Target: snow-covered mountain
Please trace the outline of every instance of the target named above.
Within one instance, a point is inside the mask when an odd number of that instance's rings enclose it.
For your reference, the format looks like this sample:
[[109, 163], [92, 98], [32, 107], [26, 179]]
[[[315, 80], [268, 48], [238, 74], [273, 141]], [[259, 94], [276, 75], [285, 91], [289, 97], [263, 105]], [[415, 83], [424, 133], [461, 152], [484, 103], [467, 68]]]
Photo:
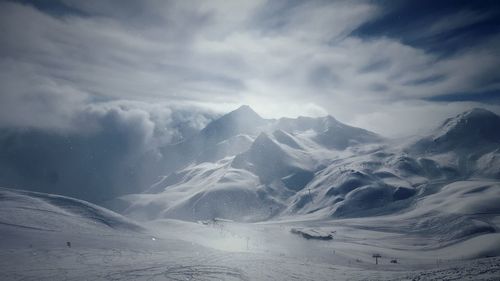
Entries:
[[447, 120], [427, 137], [422, 139], [416, 143], [414, 148], [418, 149], [422, 152], [434, 153], [445, 152], [453, 150], [459, 150], [474, 153], [481, 153], [492, 148], [498, 148], [500, 141], [500, 117], [492, 112], [484, 109], [476, 108], [465, 112]]
[[[117, 213], [80, 200], [56, 195], [0, 188], [0, 279], [11, 280], [109, 279], [160, 280], [212, 279], [223, 280], [329, 280], [343, 278], [347, 280], [468, 279], [497, 280], [500, 273], [500, 204], [500, 144], [496, 128], [500, 128], [499, 117], [491, 112], [475, 109], [449, 119], [426, 136], [400, 140], [386, 139], [368, 131], [343, 124], [332, 117], [263, 119], [248, 107], [243, 107], [218, 119], [186, 141], [163, 148], [163, 152], [170, 160], [164, 163], [165, 176], [142, 193], [123, 196], [108, 203]], [[308, 241], [296, 233], [331, 238], [327, 241]], [[372, 264], [374, 252], [383, 257], [378, 265]]]
[[[109, 204], [114, 209], [130, 216], [143, 219], [174, 218], [186, 220], [211, 219], [217, 217], [236, 220], [251, 221], [297, 217], [308, 219], [321, 219], [370, 216], [381, 214], [389, 214], [409, 209], [432, 194], [438, 194], [444, 186], [453, 182], [480, 178], [495, 181], [500, 179], [500, 116], [483, 109], [475, 109], [465, 112], [447, 120], [427, 136], [402, 140], [386, 139], [372, 132], [346, 125], [329, 116], [319, 118], [301, 117], [297, 118], [263, 119], [246, 105], [212, 122], [192, 139], [164, 148], [164, 153], [173, 155], [176, 165], [166, 165], [166, 175], [144, 193], [122, 196]], [[483, 194], [478, 192], [474, 200], [481, 200]]]

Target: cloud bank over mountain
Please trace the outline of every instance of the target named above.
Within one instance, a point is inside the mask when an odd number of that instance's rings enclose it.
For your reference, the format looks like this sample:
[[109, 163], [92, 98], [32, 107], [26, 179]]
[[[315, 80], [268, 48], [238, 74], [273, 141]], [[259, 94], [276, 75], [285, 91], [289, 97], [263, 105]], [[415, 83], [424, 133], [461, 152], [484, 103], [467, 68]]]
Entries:
[[[4, 184], [18, 182], [28, 189], [40, 180], [56, 192], [67, 186], [66, 178], [55, 171], [72, 168], [70, 174], [78, 177], [74, 191], [90, 185], [98, 191], [106, 186], [118, 190], [128, 182], [132, 186], [148, 185], [140, 175], [156, 167], [155, 161], [163, 161], [164, 155], [158, 148], [193, 136], [213, 119], [246, 103], [265, 118], [331, 115], [344, 123], [369, 130], [384, 136], [405, 136], [424, 132], [445, 118], [477, 106], [500, 113], [499, 93], [500, 37], [499, 4], [494, 1], [441, 1], [431, 4], [408, 0], [395, 3], [383, 1], [191, 1], [38, 1], [20, 0], [0, 2], [0, 151]], [[137, 160], [145, 155], [148, 160], [144, 167], [136, 167]], [[69, 192], [68, 195], [95, 200], [106, 198], [93, 198]]]
[[[499, 113], [498, 99], [499, 31], [498, 2], [440, 1], [431, 5], [417, 1], [388, 2], [380, 1], [236, 1], [229, 3], [218, 1], [85, 1], [9, 1], [1, 3], [0, 38], [1, 96], [0, 125], [62, 127], [80, 108], [98, 101], [123, 100], [196, 106], [226, 113], [241, 104], [248, 104], [265, 117], [297, 116], [301, 115], [318, 116], [330, 113], [345, 122], [387, 135], [408, 135], [416, 129], [429, 129], [428, 123], [479, 105]], [[407, 127], [409, 119], [414, 126]]]
[[159, 164], [165, 156], [159, 149], [166, 144], [178, 142], [195, 134], [215, 116], [213, 113], [201, 112], [194, 108], [177, 108], [133, 102], [110, 102], [106, 103], [93, 104], [72, 113], [72, 117], [63, 117], [57, 123], [57, 127], [44, 127], [48, 124], [31, 124], [31, 127], [18, 127], [12, 126], [0, 129], [0, 185], [67, 195], [96, 202], [111, 198], [117, 195], [139, 190], [150, 185], [161, 168]]

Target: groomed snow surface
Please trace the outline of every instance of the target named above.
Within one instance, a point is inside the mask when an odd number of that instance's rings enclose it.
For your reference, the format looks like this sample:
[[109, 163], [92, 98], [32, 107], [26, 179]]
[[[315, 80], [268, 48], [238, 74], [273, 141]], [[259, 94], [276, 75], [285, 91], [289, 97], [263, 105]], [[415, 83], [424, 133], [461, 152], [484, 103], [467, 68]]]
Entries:
[[[185, 158], [174, 163], [165, 163], [166, 172], [159, 182], [139, 194], [127, 195], [103, 204], [116, 212], [79, 200], [61, 196], [0, 188], [0, 280], [500, 280], [500, 132], [500, 117], [488, 111], [476, 109], [449, 119], [427, 136], [403, 140], [388, 140], [368, 131], [343, 124], [331, 117], [264, 120], [248, 107], [243, 107], [216, 120], [190, 140], [164, 148], [163, 154], [174, 151]], [[374, 255], [380, 256], [376, 265]]]
[[[476, 221], [472, 215], [467, 234], [442, 220], [443, 227], [421, 226], [415, 229], [413, 216], [428, 210], [415, 210], [403, 218], [394, 216], [314, 222], [310, 221], [288, 221], [257, 223], [240, 223], [227, 220], [212, 220], [193, 222], [166, 219], [151, 221], [140, 226], [118, 215], [93, 205], [69, 198], [2, 189], [0, 193], [0, 234], [0, 258], [0, 280], [391, 280], [454, 280], [458, 279], [497, 280], [500, 273], [500, 258], [496, 257], [500, 252], [499, 236], [493, 227], [498, 224], [498, 217], [493, 215]], [[326, 240], [304, 239], [290, 231], [298, 228], [310, 233], [331, 233], [334, 239]], [[375, 253], [380, 254], [379, 264], [375, 265], [372, 257]], [[460, 183], [457, 189], [467, 185], [484, 185], [477, 183]]]

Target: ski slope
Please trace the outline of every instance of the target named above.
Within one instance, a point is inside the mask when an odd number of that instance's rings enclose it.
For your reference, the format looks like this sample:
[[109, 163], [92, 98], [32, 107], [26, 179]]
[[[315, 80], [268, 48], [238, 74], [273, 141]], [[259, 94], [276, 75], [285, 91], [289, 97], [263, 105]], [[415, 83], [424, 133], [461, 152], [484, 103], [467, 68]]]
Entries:
[[[462, 236], [452, 241], [445, 239], [449, 232], [439, 234], [432, 239], [419, 232], [413, 232], [412, 220], [391, 216], [324, 221], [309, 221], [294, 220], [259, 223], [241, 223], [223, 220], [191, 222], [168, 219], [155, 220], [140, 225], [111, 212], [91, 204], [65, 197], [2, 189], [0, 193], [1, 208], [0, 231], [2, 238], [0, 242], [0, 279], [5, 280], [333, 280], [396, 280], [422, 278], [426, 280], [451, 280], [456, 277], [462, 278], [473, 277], [477, 280], [493, 280], [500, 275], [500, 259], [486, 256], [499, 255], [498, 233], [489, 231], [470, 233], [467, 240]], [[325, 232], [334, 232], [332, 240], [325, 241], [306, 239], [292, 233], [292, 229], [298, 227]], [[382, 255], [378, 265], [374, 264], [372, 253], [378, 253]], [[492, 216], [488, 223], [498, 224], [498, 217]], [[393, 259], [397, 259], [397, 265], [389, 262]], [[69, 240], [71, 247], [65, 245]], [[425, 228], [419, 228], [425, 233]]]

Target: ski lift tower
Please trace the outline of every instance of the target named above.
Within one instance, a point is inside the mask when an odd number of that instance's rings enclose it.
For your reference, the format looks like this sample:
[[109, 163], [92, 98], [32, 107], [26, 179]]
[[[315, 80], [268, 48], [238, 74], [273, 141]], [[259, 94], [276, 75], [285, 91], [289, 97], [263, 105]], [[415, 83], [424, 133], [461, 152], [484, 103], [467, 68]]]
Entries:
[[373, 254], [372, 257], [375, 258], [376, 262], [377, 266], [378, 264], [378, 258], [379, 258], [383, 257], [379, 254]]

